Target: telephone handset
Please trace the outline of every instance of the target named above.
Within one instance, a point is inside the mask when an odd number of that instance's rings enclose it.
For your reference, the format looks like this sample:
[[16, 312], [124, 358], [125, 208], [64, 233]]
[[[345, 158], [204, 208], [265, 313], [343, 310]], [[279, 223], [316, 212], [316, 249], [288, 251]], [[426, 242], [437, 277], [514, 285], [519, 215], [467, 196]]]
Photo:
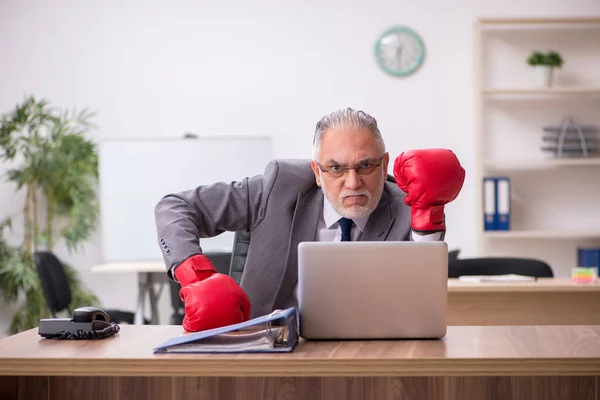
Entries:
[[102, 339], [114, 335], [120, 331], [119, 325], [110, 321], [109, 315], [101, 309], [96, 307], [81, 307], [74, 310], [71, 319], [67, 318], [40, 319], [38, 334], [43, 337], [47, 338], [62, 339]]

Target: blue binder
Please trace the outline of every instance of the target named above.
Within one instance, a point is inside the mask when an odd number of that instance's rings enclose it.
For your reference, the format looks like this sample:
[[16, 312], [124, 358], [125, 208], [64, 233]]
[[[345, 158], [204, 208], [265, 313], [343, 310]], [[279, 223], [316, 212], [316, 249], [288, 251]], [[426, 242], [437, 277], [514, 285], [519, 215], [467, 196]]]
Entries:
[[483, 178], [483, 200], [484, 222], [484, 231], [491, 231], [497, 229], [497, 205], [496, 184], [496, 180], [493, 178]]
[[252, 319], [245, 322], [199, 332], [187, 334], [171, 338], [155, 348], [153, 353], [259, 353], [292, 352], [298, 341], [298, 327], [296, 311], [294, 307], [283, 310], [277, 310], [270, 314]]
[[506, 177], [498, 177], [496, 180], [497, 208], [496, 207], [497, 215], [497, 230], [505, 231], [510, 230], [511, 214], [511, 191], [510, 178]]
[[511, 220], [510, 216], [511, 212], [511, 186], [509, 177], [485, 177], [483, 180], [483, 201], [484, 223], [484, 231], [510, 230]]
[[577, 250], [578, 258], [577, 256], [578, 262], [577, 267], [600, 267], [600, 248], [578, 248]]

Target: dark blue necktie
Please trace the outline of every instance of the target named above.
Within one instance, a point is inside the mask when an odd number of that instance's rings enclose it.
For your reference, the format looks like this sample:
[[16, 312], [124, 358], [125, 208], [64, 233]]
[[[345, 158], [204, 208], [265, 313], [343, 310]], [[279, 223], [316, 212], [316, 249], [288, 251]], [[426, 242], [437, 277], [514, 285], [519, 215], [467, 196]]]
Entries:
[[338, 222], [340, 226], [342, 235], [341, 237], [341, 241], [351, 241], [351, 229], [353, 222], [351, 219], [344, 218], [340, 218]]

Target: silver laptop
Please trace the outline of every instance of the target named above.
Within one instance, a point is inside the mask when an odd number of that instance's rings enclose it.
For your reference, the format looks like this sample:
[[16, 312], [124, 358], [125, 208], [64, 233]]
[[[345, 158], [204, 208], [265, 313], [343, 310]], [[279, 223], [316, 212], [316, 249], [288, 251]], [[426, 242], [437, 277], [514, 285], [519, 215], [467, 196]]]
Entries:
[[446, 242], [301, 242], [298, 248], [298, 306], [301, 337], [308, 339], [383, 339], [440, 338], [446, 335], [447, 286], [448, 278], [448, 248]]

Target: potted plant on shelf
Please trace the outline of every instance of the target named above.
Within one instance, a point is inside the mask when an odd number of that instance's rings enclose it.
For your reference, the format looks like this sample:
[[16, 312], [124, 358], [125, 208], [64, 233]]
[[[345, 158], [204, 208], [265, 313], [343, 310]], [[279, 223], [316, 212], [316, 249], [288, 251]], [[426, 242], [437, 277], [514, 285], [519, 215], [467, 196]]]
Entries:
[[559, 53], [555, 51], [550, 51], [544, 54], [544, 53], [537, 51], [533, 51], [527, 59], [527, 63], [532, 66], [535, 74], [537, 87], [551, 87], [553, 83], [554, 70], [561, 67], [563, 63], [563, 60]]
[[[0, 159], [10, 163], [6, 178], [15, 184], [17, 191], [24, 191], [24, 203], [22, 208], [23, 228], [20, 243], [12, 244], [6, 237], [14, 216], [6, 216], [0, 223], [0, 290], [6, 303], [16, 305], [17, 309], [11, 321], [10, 332], [14, 333], [37, 326], [40, 318], [50, 317], [33, 260], [34, 251], [53, 251], [58, 241], [63, 239], [69, 252], [77, 251], [93, 232], [96, 226], [99, 207], [97, 203], [96, 186], [98, 172], [96, 147], [85, 135], [91, 126], [89, 119], [93, 116], [85, 111], [74, 115], [52, 107], [44, 100], [37, 100], [32, 96], [27, 98], [12, 111], [0, 117]], [[87, 305], [99, 305], [95, 295], [84, 287], [79, 280], [75, 269], [63, 260], [72, 290], [72, 308]]]

